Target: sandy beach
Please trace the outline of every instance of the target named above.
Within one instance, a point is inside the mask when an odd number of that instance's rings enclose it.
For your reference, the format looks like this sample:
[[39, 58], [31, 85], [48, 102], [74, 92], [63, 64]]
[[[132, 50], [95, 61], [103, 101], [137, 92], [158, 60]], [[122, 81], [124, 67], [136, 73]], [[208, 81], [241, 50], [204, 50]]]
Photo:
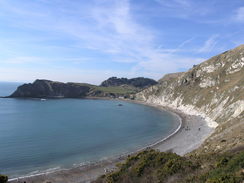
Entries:
[[[157, 149], [161, 151], [169, 151], [174, 152], [180, 155], [186, 154], [199, 147], [203, 142], [214, 130], [214, 128], [209, 127], [205, 119], [200, 116], [192, 115], [188, 115], [178, 110], [173, 109], [157, 105], [140, 102], [136, 102], [141, 104], [148, 105], [155, 107], [161, 110], [165, 110], [173, 113], [179, 117], [179, 125], [177, 129], [170, 135], [165, 140], [165, 138], [149, 146], [151, 148]], [[42, 174], [10, 180], [9, 182], [14, 183], [24, 183], [22, 182], [31, 183], [49, 183], [47, 182], [56, 183], [85, 183], [90, 182], [94, 180], [98, 177], [112, 170], [116, 169], [116, 164], [126, 159], [127, 155], [116, 157], [116, 158], [104, 160], [99, 162], [66, 170], [60, 170]], [[129, 102], [134, 102], [136, 101], [126, 101]]]

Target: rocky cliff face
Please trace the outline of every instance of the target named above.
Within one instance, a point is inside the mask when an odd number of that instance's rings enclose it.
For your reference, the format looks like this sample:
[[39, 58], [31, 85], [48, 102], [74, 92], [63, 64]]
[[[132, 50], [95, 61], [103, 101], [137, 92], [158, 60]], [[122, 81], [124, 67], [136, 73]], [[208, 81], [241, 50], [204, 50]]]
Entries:
[[156, 81], [152, 79], [140, 77], [136, 78], [129, 79], [125, 78], [123, 78], [112, 77], [102, 82], [100, 86], [106, 87], [113, 86], [129, 85], [135, 87], [140, 88], [144, 88], [157, 84], [157, 82]]
[[85, 97], [90, 90], [90, 86], [81, 85], [73, 83], [66, 83], [56, 82], [48, 80], [37, 80], [31, 84], [25, 84], [19, 87], [18, 88], [10, 97], [29, 97], [38, 98], [49, 97], [54, 98], [52, 97], [61, 98], [65, 97], [72, 98], [78, 98]]
[[187, 72], [180, 74], [176, 77], [162, 80], [159, 85], [155, 85], [144, 90], [136, 95], [136, 99], [169, 107], [183, 111], [189, 114], [200, 115], [206, 119], [210, 127], [217, 128], [210, 138], [207, 139], [203, 145], [198, 151], [223, 151], [244, 145], [244, 44], [234, 49], [223, 53], [195, 66]]

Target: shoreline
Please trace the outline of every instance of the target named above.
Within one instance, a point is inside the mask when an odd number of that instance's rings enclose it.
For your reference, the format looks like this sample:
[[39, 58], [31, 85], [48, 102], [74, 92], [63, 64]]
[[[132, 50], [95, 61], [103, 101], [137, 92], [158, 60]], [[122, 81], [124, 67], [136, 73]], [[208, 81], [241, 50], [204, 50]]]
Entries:
[[159, 104], [144, 102], [139, 101], [135, 101], [136, 103], [140, 103], [146, 105], [147, 105], [158, 108], [158, 109], [165, 110], [171, 113], [180, 117], [182, 121], [181, 127], [176, 133], [165, 140], [155, 145], [153, 148], [158, 150], [162, 152], [172, 152], [182, 156], [186, 155], [186, 154], [191, 152], [196, 149], [214, 132], [215, 128], [214, 126], [209, 125], [209, 119], [205, 117], [200, 114], [197, 115], [196, 113], [192, 114], [187, 113], [179, 109], [176, 109], [168, 106], [164, 106]]
[[[17, 178], [10, 179], [9, 182], [16, 183], [20, 181], [40, 183], [49, 181], [53, 183], [64, 182], [68, 182], [72, 183], [79, 182], [79, 183], [86, 182], [90, 182], [94, 180], [98, 177], [106, 173], [116, 169], [116, 164], [125, 160], [129, 155], [133, 155], [141, 151], [151, 148], [156, 149], [160, 151], [169, 151], [174, 152], [180, 155], [183, 155], [195, 149], [200, 146], [205, 139], [210, 135], [212, 131], [208, 129], [206, 129], [207, 123], [203, 118], [199, 116], [195, 116], [191, 119], [192, 116], [184, 113], [182, 111], [176, 110], [171, 108], [139, 101], [118, 99], [111, 99], [114, 100], [136, 103], [139, 104], [157, 108], [159, 110], [168, 112], [176, 116], [178, 124], [176, 129], [166, 137], [144, 147], [134, 151], [104, 160], [102, 160], [84, 165], [79, 165], [76, 167], [68, 169], [62, 169], [30, 175], [24, 176]], [[193, 133], [187, 133], [192, 131], [185, 129], [192, 129], [192, 127], [196, 126], [194, 131], [199, 130], [199, 124], [203, 128], [202, 132], [201, 139]], [[193, 136], [197, 140], [197, 144], [195, 141], [189, 141], [185, 139], [186, 133], [190, 134], [190, 140]], [[99, 98], [103, 99], [107, 100], [107, 98]], [[92, 98], [95, 99], [100, 99], [98, 98]], [[198, 123], [200, 121], [203, 123]], [[189, 143], [184, 143], [184, 141]]]

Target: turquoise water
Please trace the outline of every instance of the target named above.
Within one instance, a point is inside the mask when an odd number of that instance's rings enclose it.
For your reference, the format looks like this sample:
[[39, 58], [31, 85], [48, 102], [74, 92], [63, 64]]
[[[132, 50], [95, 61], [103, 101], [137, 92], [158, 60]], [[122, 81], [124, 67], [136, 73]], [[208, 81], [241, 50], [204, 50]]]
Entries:
[[[1, 98], [0, 104], [0, 173], [7, 174], [11, 177], [15, 177], [35, 172], [57, 167], [62, 168], [69, 168], [75, 165], [92, 161], [96, 161], [130, 152], [143, 147], [169, 135], [177, 126], [176, 117], [167, 112], [163, 112], [154, 108], [142, 105], [132, 103], [113, 100], [63, 99], [42, 101], [38, 99], [5, 99]], [[121, 103], [124, 106], [117, 106]]]

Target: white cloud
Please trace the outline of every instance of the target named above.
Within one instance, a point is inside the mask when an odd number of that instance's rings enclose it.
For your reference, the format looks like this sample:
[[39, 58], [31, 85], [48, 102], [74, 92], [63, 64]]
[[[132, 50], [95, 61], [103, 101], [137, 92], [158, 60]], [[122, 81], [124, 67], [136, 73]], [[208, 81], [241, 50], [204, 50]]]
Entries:
[[182, 7], [180, 8], [184, 7], [182, 8], [188, 8], [192, 7], [192, 2], [189, 0], [170, 0], [172, 1], [166, 0], [154, 0], [159, 3], [163, 6], [165, 6], [171, 8], [179, 8]]
[[[138, 75], [151, 76], [159, 78], [165, 73], [170, 72], [174, 72], [182, 68], [188, 68], [203, 59], [186, 56], [179, 56], [178, 51], [193, 39], [193, 37], [181, 43], [177, 48], [168, 49], [162, 49], [157, 43], [154, 32], [151, 28], [141, 24], [135, 19], [131, 5], [129, 0], [107, 0], [105, 1], [97, 0], [90, 5], [79, 6], [71, 3], [77, 2], [71, 2], [66, 5], [70, 8], [65, 9], [57, 2], [55, 9], [51, 9], [52, 5], [44, 6], [32, 2], [31, 6], [17, 6], [13, 9], [10, 1], [5, 1], [5, 13], [10, 16], [11, 26], [23, 29], [32, 30], [36, 30], [44, 32], [52, 33], [58, 38], [72, 38], [76, 42], [74, 46], [81, 49], [85, 48], [97, 52], [105, 54], [109, 54], [114, 62], [132, 62], [135, 66], [127, 74], [132, 77]], [[49, 59], [27, 56], [23, 57], [17, 55], [16, 58], [11, 58], [6, 62], [11, 63], [28, 63], [51, 62], [59, 59]], [[188, 0], [176, 0], [172, 1], [160, 0], [161, 4], [164, 4], [169, 7], [180, 9], [183, 7], [188, 10], [194, 7], [192, 1]], [[215, 46], [217, 37], [213, 37], [206, 41], [203, 47], [199, 49], [199, 52], [208, 52]], [[80, 78], [77, 73], [83, 73], [82, 76], [87, 72], [77, 70], [69, 75], [65, 75], [65, 77], [77, 81], [74, 77]], [[92, 72], [89, 76], [101, 81], [101, 77], [95, 73], [102, 74], [102, 72]], [[82, 62], [85, 59], [79, 58], [66, 58], [66, 61]], [[58, 78], [45, 71], [39, 72], [46, 72], [47, 76], [56, 80]], [[126, 73], [110, 72], [106, 73], [126, 76]], [[59, 72], [54, 72], [64, 81], [63, 74]], [[34, 75], [43, 78], [45, 74]], [[27, 71], [31, 74], [35, 74], [31, 71]], [[94, 73], [96, 76], [90, 76]], [[50, 3], [48, 1], [43, 2]], [[16, 23], [16, 17], [18, 20]], [[184, 13], [189, 11], [184, 11]]]
[[234, 19], [239, 22], [240, 22], [244, 23], [244, 7], [241, 7], [237, 9]]
[[144, 72], [151, 73], [151, 75], [154, 74], [154, 78], [160, 79], [164, 74], [175, 72], [179, 72], [183, 70], [186, 70], [192, 67], [193, 65], [198, 64], [206, 59], [202, 58], [188, 57], [184, 57], [174, 54], [162, 54], [158, 53], [149, 61], [140, 62], [134, 69], [135, 71], [140, 72]]
[[200, 53], [205, 53], [212, 52], [214, 49], [218, 41], [219, 40], [217, 40], [219, 36], [218, 35], [214, 35], [212, 36], [208, 39], [205, 41], [204, 45], [200, 48], [199, 48], [197, 52]]

